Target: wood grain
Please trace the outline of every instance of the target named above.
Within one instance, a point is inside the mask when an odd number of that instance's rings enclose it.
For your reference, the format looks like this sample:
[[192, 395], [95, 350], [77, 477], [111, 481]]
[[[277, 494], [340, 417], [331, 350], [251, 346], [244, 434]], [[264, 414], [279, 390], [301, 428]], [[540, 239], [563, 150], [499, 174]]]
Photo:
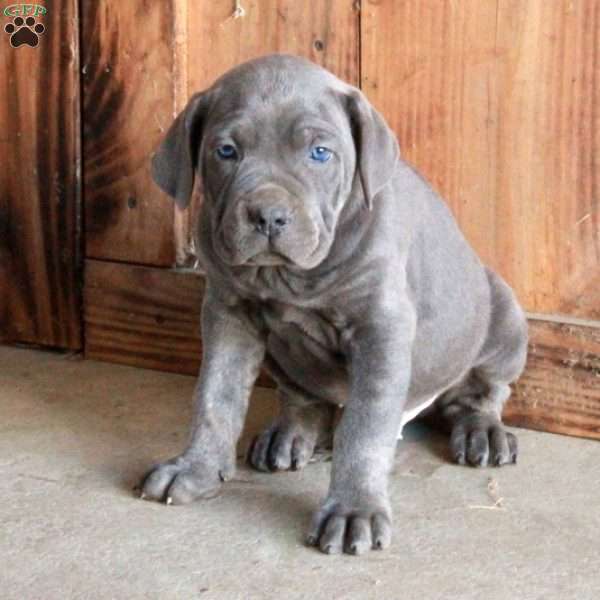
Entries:
[[91, 260], [86, 260], [84, 304], [84, 315], [86, 331], [85, 342], [85, 356], [89, 358], [193, 375], [197, 374], [201, 355], [200, 328], [200, 310], [204, 287], [202, 278], [197, 275], [170, 269], [155, 268]]
[[595, 0], [520, 1], [516, 0], [499, 0], [497, 33], [499, 138], [498, 142], [497, 203], [504, 213], [495, 264], [515, 287], [529, 310], [600, 319], [600, 4]]
[[82, 3], [83, 75], [83, 145], [86, 241], [86, 255], [90, 257], [154, 265], [171, 266], [174, 261], [173, 204], [152, 182], [149, 171], [150, 157], [174, 117], [173, 2], [160, 2], [103, 0], [98, 2]]
[[[356, 3], [351, 0], [316, 0], [312, 2], [299, 2], [295, 0], [244, 0], [242, 4], [245, 12], [243, 17], [233, 18], [235, 2], [208, 2], [204, 0], [191, 0], [177, 5], [176, 20], [179, 33], [176, 51], [179, 108], [183, 108], [190, 94], [208, 87], [227, 70], [242, 62], [268, 53], [281, 52], [303, 56], [322, 65], [350, 83], [359, 85], [359, 14]], [[201, 194], [196, 193], [187, 214], [176, 213], [175, 226], [178, 264], [189, 265], [194, 263], [193, 229]]]
[[[232, 15], [235, 2], [207, 2], [203, 0], [192, 0], [187, 3], [188, 94], [207, 87], [224, 72], [241, 62], [265, 54], [276, 52], [291, 53], [306, 57], [330, 70], [343, 79], [355, 84], [359, 84], [359, 13], [355, 8], [353, 2], [344, 0], [317, 0], [308, 4], [291, 0], [247, 0], [243, 2], [245, 16], [235, 19]], [[199, 60], [209, 54], [213, 60]]]
[[600, 439], [600, 327], [591, 327], [531, 320], [530, 325], [531, 341], [526, 371], [515, 386], [515, 392], [509, 401], [505, 410], [505, 418], [508, 423], [533, 429]]
[[395, 128], [405, 157], [424, 173], [447, 200], [466, 235], [487, 264], [497, 269], [511, 283], [525, 307], [533, 312], [600, 319], [600, 4], [595, 0], [568, 1], [474, 0], [366, 0], [363, 4], [361, 27], [361, 68], [363, 89]]
[[79, 44], [76, 0], [69, 0], [59, 4], [47, 4], [48, 13], [36, 19], [46, 27], [36, 47], [22, 45], [16, 48], [10, 46], [8, 36], [2, 31], [0, 59], [0, 80], [2, 86], [0, 106], [0, 267], [0, 342], [24, 342], [78, 350], [81, 344], [80, 309], [80, 237]]
[[403, 156], [424, 174], [449, 203], [465, 234], [487, 263], [494, 264], [496, 239], [500, 232], [496, 224], [496, 148], [498, 136], [495, 44], [496, 2], [469, 0], [454, 2], [446, 0], [384, 0], [376, 2], [365, 0], [361, 16], [361, 70], [363, 90], [388, 121], [397, 134]]
[[[203, 276], [188, 270], [156, 268], [93, 260], [86, 260], [86, 271], [84, 301], [85, 339], [85, 358], [101, 360], [140, 367], [191, 375], [197, 375], [201, 361], [200, 311], [205, 287]], [[272, 380], [264, 372], [258, 379], [258, 385], [274, 386]]]

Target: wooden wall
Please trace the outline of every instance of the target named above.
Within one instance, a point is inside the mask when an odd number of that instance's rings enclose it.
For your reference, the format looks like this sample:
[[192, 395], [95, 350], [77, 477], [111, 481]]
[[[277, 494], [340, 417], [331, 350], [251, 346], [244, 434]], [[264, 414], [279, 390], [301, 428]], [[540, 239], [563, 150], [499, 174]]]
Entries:
[[[207, 86], [222, 72], [248, 58], [275, 51], [302, 54], [363, 89], [396, 131], [404, 157], [422, 171], [447, 200], [466, 235], [483, 258], [508, 280], [531, 316], [530, 361], [506, 412], [512, 423], [600, 438], [600, 210], [600, 0], [258, 0], [166, 0], [162, 2], [102, 0], [81, 3], [81, 111], [85, 252], [84, 319], [85, 348], [87, 356], [191, 373], [199, 367], [200, 339], [197, 323], [203, 287], [201, 277], [190, 268], [196, 263], [191, 233], [199, 199], [197, 195], [190, 211], [181, 212], [152, 184], [147, 164], [151, 152], [192, 93]], [[34, 314], [31, 295], [14, 295], [9, 315]], [[41, 258], [32, 251], [10, 259], [20, 273], [31, 272]], [[35, 196], [39, 187], [18, 182], [19, 175], [5, 183], [10, 192], [23, 185]], [[13, 203], [0, 198], [0, 217], [15, 210]], [[73, 160], [62, 165], [76, 164], [78, 146], [61, 146]], [[43, 288], [53, 270], [35, 272]], [[74, 299], [76, 287], [51, 284], [53, 290], [63, 289]], [[32, 224], [26, 201], [19, 202], [26, 223]], [[8, 122], [8, 111], [0, 105], [0, 123]], [[73, 63], [67, 60], [62, 68], [73, 78]], [[71, 307], [66, 299], [52, 306]], [[0, 139], [2, 153], [10, 147]], [[24, 158], [12, 156], [14, 166]]]

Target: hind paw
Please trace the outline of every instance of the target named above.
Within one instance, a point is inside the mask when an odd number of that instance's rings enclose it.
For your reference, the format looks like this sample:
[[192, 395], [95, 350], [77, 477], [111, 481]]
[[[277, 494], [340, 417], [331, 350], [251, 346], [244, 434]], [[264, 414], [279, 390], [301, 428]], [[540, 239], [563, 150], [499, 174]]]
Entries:
[[450, 446], [453, 458], [460, 465], [468, 464], [479, 467], [492, 466], [498, 466], [517, 462], [518, 445], [516, 436], [505, 429], [501, 421], [491, 415], [474, 414], [462, 419], [454, 425], [451, 435]]

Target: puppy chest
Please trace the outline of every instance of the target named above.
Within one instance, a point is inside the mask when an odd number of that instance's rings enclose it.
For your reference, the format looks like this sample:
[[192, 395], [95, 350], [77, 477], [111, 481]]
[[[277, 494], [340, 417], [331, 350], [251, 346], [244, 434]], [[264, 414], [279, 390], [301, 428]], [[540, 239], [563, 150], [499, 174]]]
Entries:
[[275, 361], [283, 371], [295, 380], [301, 379], [305, 381], [312, 377], [318, 377], [322, 385], [324, 378], [338, 379], [346, 376], [345, 359], [342, 351], [344, 335], [344, 320], [334, 313], [314, 311], [287, 305], [269, 303], [262, 308], [262, 320], [267, 330], [267, 352], [271, 360]]

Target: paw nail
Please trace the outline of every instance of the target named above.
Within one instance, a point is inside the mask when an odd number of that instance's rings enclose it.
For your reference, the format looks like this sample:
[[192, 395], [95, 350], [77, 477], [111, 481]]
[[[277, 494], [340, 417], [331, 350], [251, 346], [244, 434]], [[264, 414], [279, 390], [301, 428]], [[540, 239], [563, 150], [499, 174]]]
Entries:
[[173, 501], [171, 497], [167, 497], [166, 502], [167, 505], [171, 505], [173, 502]]

